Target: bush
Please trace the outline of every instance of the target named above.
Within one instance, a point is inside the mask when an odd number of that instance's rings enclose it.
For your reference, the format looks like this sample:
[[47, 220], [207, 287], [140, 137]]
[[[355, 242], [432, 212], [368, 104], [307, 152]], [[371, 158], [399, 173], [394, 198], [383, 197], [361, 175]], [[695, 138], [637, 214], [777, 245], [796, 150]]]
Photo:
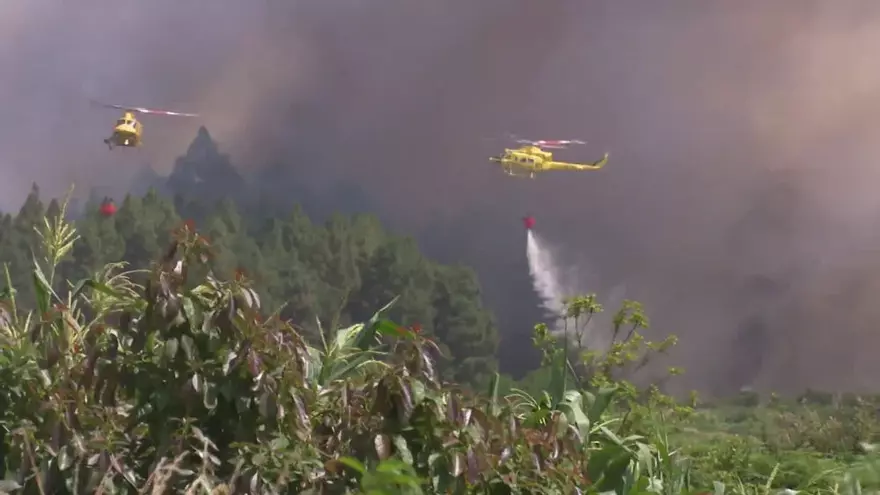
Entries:
[[[543, 326], [537, 327], [535, 340], [545, 352], [544, 390], [525, 391], [513, 388], [506, 398], [498, 390], [511, 387], [496, 373], [487, 393], [474, 395], [442, 381], [436, 370], [441, 350], [416, 327], [404, 328], [383, 317], [396, 298], [366, 321], [339, 329], [319, 329], [319, 345], [306, 342], [297, 326], [262, 308], [261, 296], [243, 275], [222, 281], [212, 274], [205, 240], [188, 224], [176, 229], [169, 249], [149, 270], [134, 274], [119, 263], [106, 266], [90, 279], [56, 284], [56, 269], [77, 242], [76, 228], [62, 221], [65, 207], [36, 230], [43, 246], [31, 269], [36, 309], [23, 311], [6, 270], [7, 289], [0, 295], [0, 462], [4, 469], [1, 493], [321, 493], [419, 494], [423, 493], [560, 494], [692, 494], [692, 486], [715, 485], [715, 493], [757, 493], [781, 485], [819, 491], [820, 471], [834, 472], [837, 465], [826, 456], [845, 449], [870, 450], [877, 424], [872, 405], [861, 402], [830, 417], [784, 411], [765, 417], [743, 416], [739, 426], [770, 428], [765, 439], [715, 435], [692, 441], [705, 433], [680, 424], [718, 426], [719, 418], [675, 405], [654, 386], [642, 392], [619, 376], [669, 345], [647, 342], [637, 330], [648, 326], [639, 306], [628, 302], [615, 318], [614, 335], [625, 324], [632, 329], [604, 355], [571, 352], [567, 340], [558, 345]], [[858, 468], [844, 478], [820, 478], [831, 493], [857, 493], [880, 480], [867, 457], [860, 457]], [[589, 297], [574, 300], [575, 319], [579, 303], [590, 314], [599, 310]], [[673, 442], [689, 445], [690, 458], [673, 447]], [[784, 451], [807, 445], [791, 456]], [[583, 358], [572, 365], [569, 354]]]
[[[473, 398], [440, 381], [434, 369], [439, 349], [415, 329], [403, 328], [382, 317], [385, 308], [368, 321], [337, 330], [321, 330], [321, 346], [307, 344], [292, 324], [262, 310], [258, 293], [242, 275], [225, 282], [210, 274], [205, 240], [187, 224], [179, 228], [164, 256], [148, 271], [136, 277], [121, 264], [111, 264], [91, 278], [59, 288], [53, 273], [77, 240], [76, 228], [62, 221], [64, 210], [37, 230], [43, 241], [43, 260], [34, 260], [32, 275], [37, 308], [27, 313], [16, 306], [16, 291], [10, 287], [4, 294], [0, 356], [2, 451], [6, 489], [21, 488], [25, 493], [168, 492], [255, 493], [344, 493], [360, 485], [371, 493], [419, 493], [425, 486], [442, 493], [453, 490], [568, 494], [592, 484], [606, 488], [643, 483], [636, 474], [652, 451], [636, 437], [617, 438], [602, 417], [617, 390], [613, 386], [592, 393], [569, 390], [537, 400], [522, 393], [508, 400], [498, 396], [498, 375], [487, 395]], [[191, 280], [193, 273], [208, 273], [200, 280]]]

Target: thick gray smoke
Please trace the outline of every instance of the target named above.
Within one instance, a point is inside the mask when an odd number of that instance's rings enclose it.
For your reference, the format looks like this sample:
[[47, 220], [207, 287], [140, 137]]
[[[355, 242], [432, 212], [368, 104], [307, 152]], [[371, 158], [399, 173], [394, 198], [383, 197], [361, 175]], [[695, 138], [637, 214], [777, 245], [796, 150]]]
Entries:
[[[589, 259], [592, 271], [609, 287], [622, 283], [649, 308], [657, 333], [676, 332], [683, 338], [677, 361], [692, 370], [690, 384], [719, 391], [747, 384], [782, 390], [808, 386], [865, 388], [880, 369], [872, 348], [879, 343], [873, 297], [879, 284], [874, 230], [880, 210], [878, 151], [880, 71], [870, 48], [880, 42], [880, 5], [873, 1], [728, 2], [666, 1], [511, 0], [408, 2], [403, 0], [343, 1], [98, 1], [8, 0], [0, 4], [0, 159], [2, 207], [17, 206], [32, 179], [57, 192], [70, 181], [112, 187], [145, 162], [166, 170], [194, 133], [194, 122], [147, 118], [147, 146], [137, 154], [109, 154], [101, 143], [114, 114], [88, 107], [88, 98], [201, 112], [205, 123], [241, 164], [250, 167], [295, 159], [303, 180], [318, 185], [341, 179], [356, 181], [372, 192], [400, 226], [414, 231], [436, 217], [456, 218], [469, 211], [484, 220], [465, 242], [491, 254], [493, 266], [526, 269], [519, 244], [493, 234], [531, 210], [551, 238], [564, 243], [573, 259]], [[603, 172], [513, 182], [493, 171], [483, 158], [496, 151], [483, 138], [509, 131], [541, 137], [587, 138], [586, 161], [610, 149], [613, 160]]]

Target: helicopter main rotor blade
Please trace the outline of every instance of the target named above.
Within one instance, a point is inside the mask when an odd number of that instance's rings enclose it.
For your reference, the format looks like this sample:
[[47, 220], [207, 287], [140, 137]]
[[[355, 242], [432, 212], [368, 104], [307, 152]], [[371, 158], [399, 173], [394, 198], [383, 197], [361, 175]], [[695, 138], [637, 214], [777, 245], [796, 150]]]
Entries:
[[90, 100], [93, 105], [99, 106], [107, 108], [112, 108], [122, 110], [127, 110], [130, 108], [121, 105], [109, 104], [105, 103], [95, 100]]
[[548, 148], [564, 148], [570, 145], [583, 145], [587, 144], [586, 141], [580, 140], [548, 140], [546, 139], [538, 140], [518, 139], [516, 142], [520, 144], [530, 144], [536, 146]]
[[128, 109], [139, 113], [146, 114], [163, 115], [170, 116], [193, 117], [198, 117], [198, 114], [190, 113], [177, 112], [171, 111], [150, 109], [141, 107], [136, 107]]
[[143, 107], [136, 107], [104, 103], [92, 100], [92, 103], [104, 107], [117, 109], [119, 110], [135, 112], [143, 114], [148, 114], [172, 116], [191, 117], [198, 117], [198, 114], [151, 109]]

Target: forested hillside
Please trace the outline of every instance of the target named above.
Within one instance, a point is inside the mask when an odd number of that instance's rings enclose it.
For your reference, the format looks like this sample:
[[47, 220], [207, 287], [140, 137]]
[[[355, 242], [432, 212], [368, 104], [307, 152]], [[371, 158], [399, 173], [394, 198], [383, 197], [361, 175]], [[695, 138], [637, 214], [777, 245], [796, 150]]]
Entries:
[[[539, 365], [540, 354], [529, 344], [534, 323], [545, 317], [537, 304], [522, 304], [535, 298], [520, 245], [523, 240], [516, 213], [497, 210], [504, 206], [487, 204], [479, 209], [464, 212], [454, 218], [438, 216], [418, 225], [402, 225], [395, 222], [399, 215], [382, 207], [377, 200], [380, 196], [394, 196], [398, 192], [379, 189], [367, 190], [361, 184], [342, 178], [322, 186], [311, 184], [309, 178], [313, 163], [310, 157], [292, 152], [283, 162], [260, 163], [258, 158], [231, 157], [222, 152], [222, 144], [215, 141], [207, 129], [201, 128], [185, 152], [175, 162], [170, 175], [162, 176], [148, 168], [142, 169], [129, 189], [132, 194], [143, 195], [152, 187], [163, 197], [173, 198], [179, 215], [199, 221], [218, 199], [230, 199], [235, 203], [244, 223], [249, 225], [268, 216], [284, 216], [297, 206], [314, 221], [324, 222], [335, 213], [352, 214], [370, 212], [380, 219], [386, 229], [399, 229], [414, 238], [423, 252], [445, 263], [465, 263], [479, 275], [485, 307], [491, 310], [497, 327], [505, 337], [499, 344], [496, 357], [506, 372], [520, 377]], [[488, 254], [500, 244], [510, 246], [510, 251], [498, 255]], [[408, 204], [394, 203], [393, 209], [406, 209]], [[510, 223], [498, 222], [506, 215], [510, 216]]]
[[[420, 326], [426, 334], [435, 337], [449, 359], [443, 365], [446, 379], [475, 384], [484, 383], [497, 366], [495, 356], [499, 339], [489, 312], [482, 305], [479, 285], [473, 272], [464, 266], [443, 266], [423, 256], [412, 239], [388, 234], [371, 215], [334, 216], [322, 224], [313, 223], [300, 207], [259, 217], [252, 212], [246, 222], [233, 200], [223, 199], [214, 203], [186, 201], [179, 197], [176, 202], [152, 190], [142, 197], [128, 196], [118, 204], [116, 215], [102, 215], [97, 200], [91, 200], [74, 224], [82, 238], [60, 266], [58, 276], [72, 281], [85, 278], [112, 261], [125, 260], [133, 269], [144, 268], [164, 250], [174, 229], [187, 222], [192, 223], [210, 240], [213, 256], [211, 267], [220, 278], [232, 278], [239, 270], [262, 287], [265, 309], [283, 307], [281, 315], [303, 327], [306, 334], [316, 335], [316, 319], [333, 328], [366, 318], [399, 294], [392, 316], [403, 324]], [[27, 286], [31, 278], [31, 251], [40, 241], [34, 229], [48, 211], [52, 217], [59, 207], [55, 199], [45, 204], [36, 185], [17, 215], [5, 214], [0, 221], [0, 263], [8, 263], [13, 286]], [[20, 294], [26, 306], [30, 301], [31, 294]]]

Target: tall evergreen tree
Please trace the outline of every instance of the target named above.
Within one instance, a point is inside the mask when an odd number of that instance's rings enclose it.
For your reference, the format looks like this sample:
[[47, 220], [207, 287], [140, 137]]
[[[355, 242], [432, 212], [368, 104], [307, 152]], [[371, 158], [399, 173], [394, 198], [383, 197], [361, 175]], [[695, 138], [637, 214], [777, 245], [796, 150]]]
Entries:
[[61, 272], [65, 278], [77, 280], [91, 276], [106, 264], [124, 259], [126, 246], [125, 241], [117, 228], [116, 219], [112, 217], [104, 217], [99, 210], [99, 202], [92, 198], [86, 203], [84, 214], [76, 221], [76, 227], [81, 238], [74, 246], [71, 258], [62, 265]]
[[439, 341], [445, 345], [454, 364], [448, 368], [447, 377], [461, 383], [486, 383], [496, 368], [495, 356], [498, 350], [499, 338], [491, 317], [479, 304], [481, 297], [480, 287], [472, 271], [462, 266], [436, 267], [433, 305], [436, 312], [432, 327]]
[[394, 318], [405, 324], [414, 324], [429, 325], [435, 317], [432, 298], [432, 292], [434, 284], [433, 271], [427, 260], [422, 257], [413, 238], [389, 237], [378, 248], [363, 276], [363, 287], [353, 306], [357, 320], [367, 316], [371, 309], [382, 306], [399, 294], [400, 299], [393, 309]]

